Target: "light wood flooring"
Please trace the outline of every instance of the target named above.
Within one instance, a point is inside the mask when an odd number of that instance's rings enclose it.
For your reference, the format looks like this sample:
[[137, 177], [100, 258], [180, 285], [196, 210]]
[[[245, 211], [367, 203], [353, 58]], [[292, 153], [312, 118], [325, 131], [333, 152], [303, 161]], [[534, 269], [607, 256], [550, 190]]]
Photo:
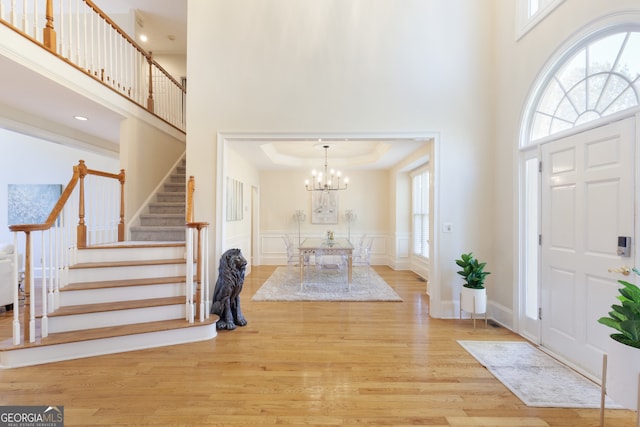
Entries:
[[[458, 339], [518, 340], [522, 338], [504, 328], [479, 321], [475, 330], [471, 320], [439, 320], [429, 318], [425, 283], [409, 272], [397, 272], [385, 267], [375, 268], [402, 298], [404, 302], [252, 302], [251, 297], [276, 267], [254, 267], [246, 280], [241, 299], [248, 326], [231, 331], [221, 331], [215, 339], [204, 342], [0, 371], [0, 405], [64, 405], [65, 426], [125, 426], [143, 425], [166, 426], [204, 426], [315, 425], [332, 426], [355, 425], [492, 426], [599, 426], [599, 409], [568, 409], [527, 407], [457, 344]], [[635, 425], [635, 412], [622, 410], [606, 410], [606, 426], [630, 427]], [[0, 339], [9, 335], [10, 314], [0, 314]]]

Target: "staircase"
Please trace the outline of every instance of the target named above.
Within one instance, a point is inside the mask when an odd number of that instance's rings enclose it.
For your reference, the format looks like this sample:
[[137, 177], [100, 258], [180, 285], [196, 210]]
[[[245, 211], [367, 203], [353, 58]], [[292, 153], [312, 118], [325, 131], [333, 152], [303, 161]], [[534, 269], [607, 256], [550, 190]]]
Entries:
[[140, 215], [139, 225], [130, 227], [130, 237], [132, 241], [179, 242], [185, 242], [186, 188], [186, 162], [184, 158], [162, 185], [161, 191], [155, 193], [155, 200], [146, 207], [146, 213]]
[[[48, 336], [33, 343], [14, 345], [11, 339], [0, 341], [0, 368], [11, 368], [93, 356], [206, 340], [215, 337], [217, 316], [213, 315], [201, 322], [196, 318], [193, 324], [186, 320], [186, 268], [184, 243], [141, 243], [129, 244], [125, 242], [109, 246], [103, 245], [78, 250], [77, 263], [68, 269], [68, 284], [60, 290], [58, 309], [48, 315]], [[36, 320], [36, 336], [39, 336], [43, 319], [40, 315]], [[41, 314], [41, 309], [36, 306], [36, 313]], [[184, 237], [184, 224], [181, 231]]]

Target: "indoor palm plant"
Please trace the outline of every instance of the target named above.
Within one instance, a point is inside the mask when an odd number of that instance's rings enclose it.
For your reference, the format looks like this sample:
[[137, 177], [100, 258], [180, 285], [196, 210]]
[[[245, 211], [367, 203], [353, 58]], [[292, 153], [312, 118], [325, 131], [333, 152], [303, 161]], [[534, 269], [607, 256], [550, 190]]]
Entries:
[[[617, 298], [622, 304], [613, 304], [608, 317], [601, 317], [598, 322], [614, 329], [619, 332], [610, 334], [611, 338], [623, 344], [640, 349], [640, 288], [633, 284], [623, 280], [617, 282], [624, 286], [618, 290], [620, 294]], [[634, 268], [633, 270], [636, 274], [640, 274], [638, 270]]]
[[470, 313], [486, 313], [486, 290], [484, 285], [486, 276], [492, 273], [484, 270], [487, 262], [481, 262], [470, 253], [463, 253], [460, 258], [454, 262], [462, 269], [456, 273], [463, 277], [464, 281], [463, 288], [461, 294], [461, 309]]
[[[598, 322], [615, 330], [610, 336], [612, 340], [608, 344], [607, 383], [606, 388], [609, 395], [618, 403], [629, 409], [637, 410], [638, 398], [638, 376], [640, 372], [640, 310], [640, 288], [629, 282], [620, 279], [618, 283], [622, 285], [617, 298], [621, 304], [613, 304], [608, 317], [601, 317]], [[635, 274], [640, 275], [640, 270], [633, 268]]]

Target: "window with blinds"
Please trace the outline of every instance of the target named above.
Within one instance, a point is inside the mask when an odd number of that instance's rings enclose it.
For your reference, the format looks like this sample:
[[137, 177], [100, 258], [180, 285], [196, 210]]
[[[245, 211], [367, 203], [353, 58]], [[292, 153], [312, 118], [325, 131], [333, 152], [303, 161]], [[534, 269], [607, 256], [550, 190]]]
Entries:
[[429, 170], [422, 170], [412, 175], [412, 206], [413, 226], [412, 230], [413, 250], [414, 255], [429, 258]]

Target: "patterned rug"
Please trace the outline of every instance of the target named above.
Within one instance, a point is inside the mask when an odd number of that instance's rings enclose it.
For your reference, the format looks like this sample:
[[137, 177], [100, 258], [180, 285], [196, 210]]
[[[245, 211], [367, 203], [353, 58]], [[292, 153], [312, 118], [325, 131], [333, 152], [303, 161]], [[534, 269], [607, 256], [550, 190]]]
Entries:
[[[523, 402], [528, 406], [539, 407], [589, 408], [600, 408], [601, 389], [598, 385], [526, 342], [490, 341], [457, 341], [460, 345], [485, 367]], [[607, 397], [605, 402], [606, 408], [621, 408]]]
[[368, 267], [354, 266], [352, 276], [352, 281], [350, 289], [347, 283], [346, 273], [343, 271], [330, 269], [310, 272], [307, 276], [304, 284], [301, 288], [298, 268], [278, 267], [251, 299], [255, 301], [403, 301], [398, 295], [374, 270]]

